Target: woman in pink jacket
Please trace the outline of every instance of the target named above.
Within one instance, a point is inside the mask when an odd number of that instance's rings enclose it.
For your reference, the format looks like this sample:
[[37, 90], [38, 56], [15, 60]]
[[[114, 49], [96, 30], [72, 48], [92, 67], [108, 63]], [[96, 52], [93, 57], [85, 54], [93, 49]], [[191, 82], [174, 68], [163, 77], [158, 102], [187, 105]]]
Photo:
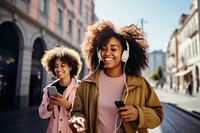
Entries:
[[[47, 128], [46, 133], [67, 133], [71, 132], [70, 127], [69, 129], [68, 121], [70, 116], [70, 112], [72, 107], [75, 95], [76, 90], [78, 86], [78, 82], [77, 77], [82, 67], [82, 63], [79, 54], [75, 51], [71, 49], [62, 47], [56, 47], [46, 52], [41, 60], [41, 62], [44, 68], [50, 73], [52, 73], [52, 75], [56, 80], [52, 83], [46, 86], [43, 90], [44, 92], [42, 101], [39, 107], [39, 116], [43, 119], [49, 119], [48, 127]], [[57, 89], [57, 96], [51, 96], [48, 92], [48, 86], [55, 86]]]

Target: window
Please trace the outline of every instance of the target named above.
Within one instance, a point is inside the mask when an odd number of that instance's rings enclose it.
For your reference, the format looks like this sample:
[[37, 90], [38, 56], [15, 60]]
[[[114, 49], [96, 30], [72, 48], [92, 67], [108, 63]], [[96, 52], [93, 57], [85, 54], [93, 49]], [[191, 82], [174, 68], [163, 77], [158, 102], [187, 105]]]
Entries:
[[73, 30], [72, 32], [73, 28], [72, 30], [73, 26], [72, 19], [69, 19], [68, 26], [68, 34], [71, 38], [72, 36], [72, 34]]
[[81, 41], [81, 28], [79, 26], [78, 31], [78, 42], [80, 45]]
[[82, 15], [82, 0], [79, 0], [79, 14]]
[[88, 20], [89, 22], [89, 10], [87, 6], [86, 7], [86, 12], [85, 21], [87, 26], [89, 24]]
[[62, 26], [62, 11], [59, 7], [57, 11], [57, 16], [56, 23], [60, 26]]
[[40, 0], [39, 3], [39, 8], [41, 12], [46, 13], [46, 4], [47, 6], [46, 0]]
[[74, 4], [74, 0], [70, 0], [72, 4]]

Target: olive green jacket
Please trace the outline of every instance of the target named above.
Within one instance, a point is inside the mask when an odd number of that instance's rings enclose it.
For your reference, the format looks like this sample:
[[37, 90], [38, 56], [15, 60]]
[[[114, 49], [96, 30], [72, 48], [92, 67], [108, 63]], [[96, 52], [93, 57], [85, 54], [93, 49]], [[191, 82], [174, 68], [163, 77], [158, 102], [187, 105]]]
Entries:
[[[132, 105], [138, 108], [139, 112], [139, 119], [135, 122], [123, 122], [123, 125], [127, 133], [133, 133], [137, 131], [140, 133], [145, 133], [147, 132], [147, 128], [154, 128], [160, 125], [164, 117], [163, 109], [161, 104], [155, 92], [148, 82], [142, 77], [128, 76], [127, 79], [127, 84], [129, 92], [125, 105]], [[87, 133], [97, 133], [98, 117], [98, 97], [99, 93], [98, 88], [98, 79], [100, 70], [97, 70], [96, 72], [91, 75], [84, 78], [81, 83], [76, 92], [76, 96], [71, 114], [73, 116], [80, 116], [84, 117], [87, 121]], [[124, 87], [122, 98], [123, 101], [125, 97], [127, 92], [127, 91], [126, 87]]]

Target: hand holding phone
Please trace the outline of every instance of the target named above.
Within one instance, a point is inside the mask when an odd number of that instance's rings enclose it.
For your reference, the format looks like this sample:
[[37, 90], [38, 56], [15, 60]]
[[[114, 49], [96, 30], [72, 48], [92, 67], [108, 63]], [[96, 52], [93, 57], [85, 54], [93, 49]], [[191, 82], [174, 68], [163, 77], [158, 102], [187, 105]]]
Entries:
[[[123, 101], [115, 101], [115, 106], [116, 104], [117, 108], [124, 107], [125, 105]], [[125, 109], [120, 109], [119, 112], [126, 111]]]
[[54, 86], [49, 86], [47, 87], [49, 95], [52, 96], [58, 96], [57, 92], [58, 94], [56, 87]]
[[115, 106], [116, 104], [117, 108], [124, 106], [125, 106], [124, 102], [122, 101], [115, 101]]

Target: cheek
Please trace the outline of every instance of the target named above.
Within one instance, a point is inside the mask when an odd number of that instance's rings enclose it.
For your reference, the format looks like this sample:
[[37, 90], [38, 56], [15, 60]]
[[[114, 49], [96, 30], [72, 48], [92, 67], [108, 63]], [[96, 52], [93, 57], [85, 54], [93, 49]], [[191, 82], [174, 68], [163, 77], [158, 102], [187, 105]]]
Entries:
[[120, 61], [121, 59], [121, 54], [118, 54], [117, 57]]
[[71, 69], [67, 67], [66, 67], [62, 69], [65, 71], [68, 72], [72, 71], [71, 70]]

